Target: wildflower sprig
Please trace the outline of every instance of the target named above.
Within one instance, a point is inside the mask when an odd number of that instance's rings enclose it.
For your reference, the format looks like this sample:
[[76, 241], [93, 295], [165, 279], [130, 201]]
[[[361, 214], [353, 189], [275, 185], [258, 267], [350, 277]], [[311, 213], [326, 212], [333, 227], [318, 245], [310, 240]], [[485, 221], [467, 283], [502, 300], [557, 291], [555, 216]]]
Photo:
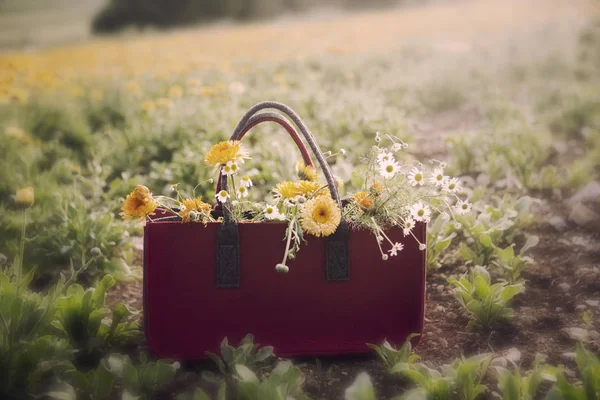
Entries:
[[471, 209], [470, 203], [457, 195], [463, 190], [458, 179], [445, 175], [446, 164], [438, 160], [430, 160], [429, 167], [419, 162], [401, 162], [395, 157], [397, 153], [408, 147], [406, 143], [394, 136], [377, 132], [375, 136], [375, 144], [366, 155], [359, 158], [362, 164], [358, 171], [358, 175], [362, 182], [362, 190], [354, 194], [351, 201], [343, 209], [344, 217], [373, 232], [384, 260], [399, 253], [403, 248], [385, 236], [385, 231], [388, 227], [397, 226], [402, 227], [404, 236], [412, 235], [422, 251], [427, 247], [412, 232], [417, 222], [429, 223], [435, 213], [457, 222], [455, 216], [468, 214]]

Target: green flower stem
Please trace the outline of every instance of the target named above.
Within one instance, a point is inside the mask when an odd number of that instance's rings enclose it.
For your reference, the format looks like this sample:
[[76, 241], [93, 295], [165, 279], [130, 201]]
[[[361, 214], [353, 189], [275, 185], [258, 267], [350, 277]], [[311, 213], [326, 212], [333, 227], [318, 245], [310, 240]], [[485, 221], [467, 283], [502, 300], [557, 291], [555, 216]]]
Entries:
[[284, 265], [286, 265], [286, 263], [288, 255], [291, 242], [291, 240], [293, 232], [293, 228], [295, 224], [297, 218], [293, 218], [290, 222], [288, 226], [288, 230], [287, 239], [284, 257], [282, 263]]
[[26, 232], [27, 218], [27, 212], [28, 208], [23, 209], [23, 220], [21, 236], [20, 242], [19, 253], [19, 257], [18, 261], [15, 266], [16, 272], [17, 285], [16, 290], [16, 297], [19, 298], [21, 282], [22, 271], [23, 265], [24, 252]]

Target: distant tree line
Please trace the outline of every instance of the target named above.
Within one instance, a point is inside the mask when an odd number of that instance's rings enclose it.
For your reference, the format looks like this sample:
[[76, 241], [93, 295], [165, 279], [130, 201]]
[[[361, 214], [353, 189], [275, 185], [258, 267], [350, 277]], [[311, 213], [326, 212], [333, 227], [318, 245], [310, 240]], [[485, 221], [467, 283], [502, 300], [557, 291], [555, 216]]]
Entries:
[[326, 6], [352, 9], [357, 8], [392, 5], [400, 0], [109, 0], [108, 4], [95, 16], [92, 25], [93, 31], [97, 33], [105, 33], [117, 31], [127, 26], [134, 26], [142, 28], [147, 26], [168, 27], [224, 18], [239, 20], [261, 19], [273, 17], [286, 12], [294, 12], [305, 11], [312, 8]]

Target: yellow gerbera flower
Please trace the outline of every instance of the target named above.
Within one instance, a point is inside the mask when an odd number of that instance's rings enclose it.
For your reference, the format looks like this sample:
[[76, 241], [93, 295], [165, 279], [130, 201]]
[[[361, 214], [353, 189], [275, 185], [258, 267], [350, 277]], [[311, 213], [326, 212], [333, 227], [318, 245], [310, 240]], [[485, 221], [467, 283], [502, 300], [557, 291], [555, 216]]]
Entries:
[[202, 197], [199, 197], [195, 199], [186, 199], [182, 202], [185, 207], [186, 208], [178, 213], [182, 218], [184, 222], [190, 221], [189, 215], [190, 211], [195, 211], [205, 215], [209, 215], [211, 210], [211, 205], [202, 201]]
[[361, 208], [365, 209], [365, 210], [370, 208], [371, 207], [373, 203], [369, 193], [365, 192], [359, 192], [354, 195], [354, 198], [360, 206]]
[[241, 146], [241, 141], [233, 141], [223, 141], [213, 146], [206, 155], [204, 160], [206, 164], [217, 167], [226, 165], [229, 162], [242, 161], [249, 158], [248, 154]]
[[121, 209], [122, 209], [121, 215], [125, 221], [137, 219], [144, 220], [147, 216], [152, 214], [158, 206], [158, 204], [152, 197], [152, 195], [147, 187], [139, 184], [126, 198]]
[[316, 182], [318, 179], [318, 174], [316, 170], [313, 166], [309, 166], [304, 163], [304, 161], [300, 160], [296, 165], [297, 175], [301, 180], [310, 181]]
[[284, 198], [292, 198], [298, 196], [299, 194], [298, 188], [295, 182], [288, 181], [284, 181], [277, 184], [274, 190], [276, 194], [277, 194]]
[[[302, 196], [309, 197], [315, 194], [322, 186], [317, 182], [302, 180], [298, 182], [284, 181], [277, 184], [274, 190], [276, 194], [277, 194], [283, 198], [293, 198], [297, 196]], [[328, 188], [324, 188], [317, 193], [317, 197], [318, 196], [329, 194]]]
[[319, 196], [307, 201], [302, 212], [302, 217], [301, 224], [304, 231], [310, 234], [318, 237], [331, 235], [335, 232], [341, 220], [341, 213], [337, 203], [329, 196]]

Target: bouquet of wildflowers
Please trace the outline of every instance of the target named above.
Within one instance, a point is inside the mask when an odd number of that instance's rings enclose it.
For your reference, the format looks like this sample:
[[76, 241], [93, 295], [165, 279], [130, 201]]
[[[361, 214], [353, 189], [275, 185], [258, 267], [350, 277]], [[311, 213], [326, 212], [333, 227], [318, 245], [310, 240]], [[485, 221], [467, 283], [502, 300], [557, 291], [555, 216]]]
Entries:
[[389, 227], [401, 227], [405, 236], [410, 235], [419, 242], [419, 248], [424, 251], [427, 245], [419, 241], [412, 231], [416, 223], [428, 223], [435, 213], [459, 225], [454, 216], [470, 213], [471, 204], [458, 196], [462, 189], [460, 180], [445, 175], [445, 163], [431, 159], [428, 166], [418, 162], [399, 162], [397, 154], [405, 151], [408, 145], [396, 137], [378, 132], [368, 153], [359, 158], [360, 163], [355, 172], [362, 186], [360, 190], [343, 199], [340, 204], [332, 198], [328, 185], [320, 182], [318, 169], [301, 161], [296, 164], [297, 180], [280, 182], [272, 190], [272, 202], [256, 202], [249, 199], [253, 184], [251, 177], [242, 173], [244, 162], [250, 157], [240, 141], [225, 141], [214, 145], [206, 155], [204, 161], [207, 166], [214, 168], [215, 175], [225, 176], [230, 190], [219, 189], [215, 195], [216, 207], [206, 202], [200, 197], [183, 197], [175, 184], [172, 188], [176, 193], [176, 197], [154, 196], [147, 187], [139, 185], [126, 198], [122, 208], [122, 215], [127, 220], [151, 220], [157, 208], [166, 210], [185, 223], [206, 223], [219, 222], [222, 218], [216, 210], [220, 207], [228, 207], [235, 222], [284, 222], [288, 225], [285, 235], [286, 246], [282, 261], [275, 266], [278, 272], [289, 272], [288, 260], [293, 260], [305, 241], [304, 236], [328, 237], [336, 231], [342, 220], [347, 221], [351, 229], [367, 229], [372, 232], [384, 260], [397, 255], [403, 250], [403, 244], [392, 241], [385, 233]]

